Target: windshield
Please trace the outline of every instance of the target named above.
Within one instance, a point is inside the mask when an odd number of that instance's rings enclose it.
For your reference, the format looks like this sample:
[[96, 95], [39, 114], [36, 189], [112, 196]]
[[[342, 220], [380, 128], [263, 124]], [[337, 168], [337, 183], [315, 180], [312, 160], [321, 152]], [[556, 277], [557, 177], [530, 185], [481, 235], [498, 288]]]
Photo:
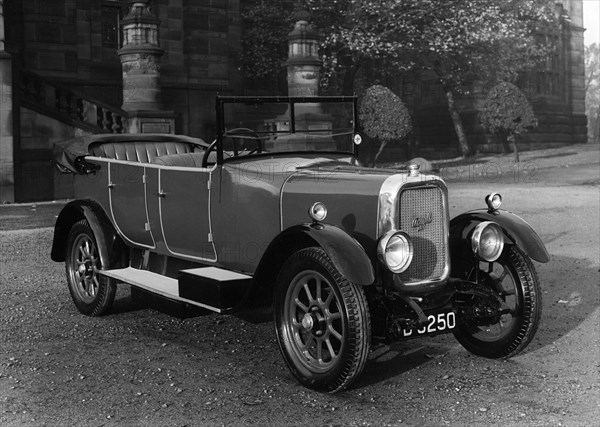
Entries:
[[301, 98], [277, 97], [217, 97], [217, 104], [219, 133], [225, 158], [241, 155], [289, 152], [334, 152], [353, 153], [354, 149], [353, 143], [356, 101], [355, 97], [323, 97]]

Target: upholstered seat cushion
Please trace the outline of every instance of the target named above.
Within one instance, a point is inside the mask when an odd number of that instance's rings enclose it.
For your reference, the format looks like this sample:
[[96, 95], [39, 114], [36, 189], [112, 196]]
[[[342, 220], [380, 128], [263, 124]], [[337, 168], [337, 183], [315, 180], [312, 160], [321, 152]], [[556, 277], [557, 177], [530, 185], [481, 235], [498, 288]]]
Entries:
[[193, 152], [193, 147], [190, 143], [175, 141], [169, 141], [165, 142], [159, 141], [129, 141], [125, 142], [110, 142], [90, 145], [89, 150], [91, 155], [100, 157], [144, 163], [150, 163], [156, 158], [167, 155], [189, 153]]
[[150, 163], [165, 166], [190, 167], [194, 167], [198, 168], [202, 167], [202, 160], [205, 152], [195, 152], [193, 153], [186, 153], [166, 155], [160, 156], [153, 159]]

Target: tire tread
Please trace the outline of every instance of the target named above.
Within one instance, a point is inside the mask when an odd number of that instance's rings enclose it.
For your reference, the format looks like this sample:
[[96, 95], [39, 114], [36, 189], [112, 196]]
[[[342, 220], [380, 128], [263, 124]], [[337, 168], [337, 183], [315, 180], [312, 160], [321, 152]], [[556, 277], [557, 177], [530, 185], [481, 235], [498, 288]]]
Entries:
[[[366, 297], [362, 287], [345, 279], [335, 266], [323, 249], [318, 247], [309, 247], [294, 253], [285, 263], [282, 272], [296, 261], [303, 259], [309, 259], [321, 265], [332, 277], [346, 303], [349, 336], [347, 340], [348, 348], [348, 357], [338, 376], [329, 383], [324, 385], [305, 384], [320, 390], [333, 393], [347, 389], [364, 369], [370, 350], [371, 330], [369, 310]], [[280, 349], [284, 352], [284, 347], [280, 341]]]
[[[86, 233], [93, 239], [99, 252], [98, 244], [93, 232], [86, 219], [81, 219], [73, 225], [69, 233], [67, 241], [68, 241], [65, 260], [65, 269], [70, 293], [74, 303], [77, 308], [82, 314], [94, 317], [104, 315], [111, 307], [115, 297], [116, 291], [116, 284], [114, 280], [100, 275], [100, 284], [95, 300], [88, 304], [79, 299], [75, 291], [71, 282], [69, 271], [70, 253], [72, 243], [79, 234]], [[103, 266], [97, 266], [100, 268]]]
[[489, 343], [477, 340], [468, 331], [464, 331], [459, 328], [454, 332], [456, 339], [471, 353], [488, 358], [499, 359], [507, 359], [516, 355], [526, 348], [534, 337], [540, 323], [542, 308], [542, 297], [537, 273], [531, 260], [517, 246], [511, 245], [506, 248], [503, 256], [512, 266], [516, 274], [517, 286], [520, 286], [523, 293], [522, 312], [518, 319], [520, 323], [515, 333], [510, 337], [506, 343], [499, 341], [495, 343]]

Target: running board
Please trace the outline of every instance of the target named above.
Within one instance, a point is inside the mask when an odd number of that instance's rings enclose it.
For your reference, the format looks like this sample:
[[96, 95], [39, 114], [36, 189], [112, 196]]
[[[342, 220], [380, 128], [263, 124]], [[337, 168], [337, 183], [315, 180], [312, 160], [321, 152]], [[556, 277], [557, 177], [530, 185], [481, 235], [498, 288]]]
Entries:
[[127, 268], [108, 270], [101, 270], [99, 274], [121, 281], [167, 298], [201, 307], [220, 313], [230, 310], [238, 305], [242, 300], [252, 281], [251, 276], [214, 267], [206, 267], [183, 270], [179, 271], [179, 280], [148, 271], [127, 267]]

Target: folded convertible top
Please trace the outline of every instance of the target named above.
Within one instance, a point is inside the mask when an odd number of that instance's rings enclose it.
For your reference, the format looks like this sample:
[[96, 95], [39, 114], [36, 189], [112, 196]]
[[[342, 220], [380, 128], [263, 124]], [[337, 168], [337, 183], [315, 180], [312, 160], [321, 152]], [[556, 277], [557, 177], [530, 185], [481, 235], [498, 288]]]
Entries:
[[183, 135], [165, 134], [96, 134], [77, 137], [67, 140], [54, 143], [53, 150], [53, 160], [59, 167], [59, 169], [75, 173], [79, 172], [76, 166], [77, 160], [86, 156], [91, 155], [90, 146], [94, 145], [127, 143], [138, 142], [142, 143], [147, 142], [151, 143], [164, 142], [170, 143], [177, 142], [181, 142], [188, 143], [192, 145], [205, 147], [208, 145], [201, 139]]

